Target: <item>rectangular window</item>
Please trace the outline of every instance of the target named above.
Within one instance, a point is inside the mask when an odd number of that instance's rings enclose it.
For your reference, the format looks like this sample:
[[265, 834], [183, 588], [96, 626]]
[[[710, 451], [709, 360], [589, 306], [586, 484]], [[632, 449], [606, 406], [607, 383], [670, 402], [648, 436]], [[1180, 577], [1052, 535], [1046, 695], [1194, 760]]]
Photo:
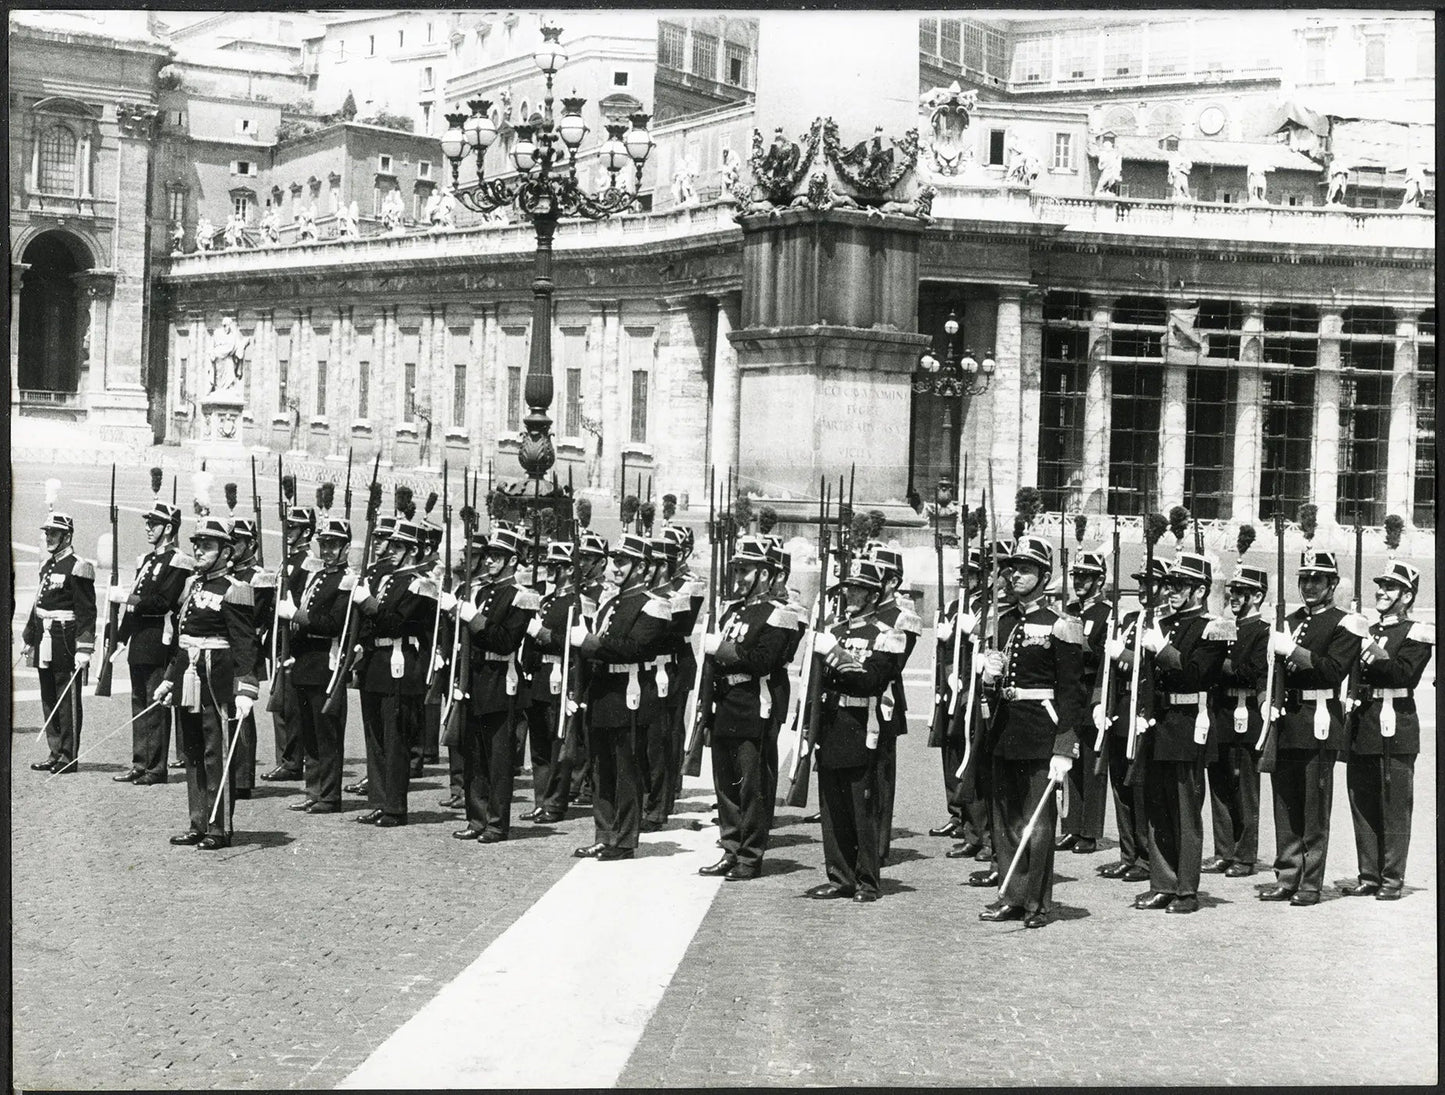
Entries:
[[382, 191], [380, 187], [374, 187], [373, 196], [373, 216], [380, 216], [382, 201]]
[[1231, 422], [1234, 404], [1235, 378], [1231, 369], [1216, 367], [1189, 367], [1186, 378], [1185, 503], [1199, 519], [1225, 519], [1231, 514], [1233, 449]]
[[186, 190], [177, 189], [169, 192], [169, 218], [172, 223], [184, 223], [186, 211]]
[[1054, 137], [1053, 150], [1053, 170], [1071, 171], [1074, 169], [1073, 140], [1073, 135], [1069, 133], [1056, 133]]
[[423, 180], [430, 180], [432, 177], [432, 162], [423, 160], [418, 162], [417, 167], [417, 178]]
[[704, 34], [694, 33], [692, 39], [691, 59], [692, 63], [691, 70], [694, 74], [709, 79], [717, 79], [718, 41], [716, 37]]
[[417, 367], [415, 362], [408, 362], [404, 364], [403, 377], [403, 398], [402, 421], [409, 423], [415, 421], [416, 401], [416, 385]]
[[1435, 77], [1435, 38], [1431, 29], [1423, 27], [1417, 30], [1416, 55], [1417, 75], [1423, 77]]
[[453, 372], [452, 417], [452, 426], [458, 428], [464, 428], [466, 423], [466, 383], [467, 367], [465, 362], [454, 363]]
[[1337, 483], [1337, 518], [1342, 522], [1381, 525], [1385, 514], [1385, 497], [1391, 381], [1389, 376], [1355, 370], [1342, 373], [1340, 393], [1340, 441]]
[[1109, 512], [1122, 515], [1143, 514], [1147, 492], [1148, 504], [1154, 510], [1160, 509], [1165, 501], [1158, 497], [1159, 432], [1162, 391], [1162, 371], [1155, 365], [1114, 364], [1111, 371], [1112, 391], [1109, 455]]
[[404, 49], [405, 34], [404, 29], [398, 29], [398, 49]]
[[625, 71], [614, 71], [613, 76], [613, 86], [618, 87], [627, 87], [629, 83], [629, 74]]
[[647, 423], [649, 375], [648, 370], [634, 370], [632, 374], [630, 428], [630, 440], [634, 442], [647, 442]]
[[1373, 35], [1365, 38], [1364, 63], [1364, 80], [1381, 80], [1386, 78], [1386, 38], [1382, 35]]
[[189, 402], [188, 379], [188, 357], [179, 357], [179, 380], [178, 405], [184, 406]]
[[434, 41], [434, 25], [432, 21], [427, 21], [426, 26], [426, 40], [429, 44]]
[[1118, 81], [1137, 80], [1142, 74], [1142, 40], [1140, 27], [1115, 27], [1104, 30], [1104, 62], [1103, 75], [1105, 79]]
[[252, 176], [255, 172], [255, 165], [253, 161], [241, 160], [232, 162], [232, 174], [242, 176]]
[[1329, 59], [1330, 43], [1325, 37], [1315, 37], [1306, 40], [1305, 65], [1305, 74], [1306, 82], [1312, 84], [1328, 83], [1329, 77]]
[[322, 418], [326, 415], [327, 401], [328, 363], [324, 358], [317, 362], [316, 396], [315, 415]]
[[1060, 71], [1060, 81], [1093, 81], [1097, 76], [1097, 41], [1092, 35], [1084, 39], [1068, 38], [1062, 44], [1064, 51]]
[[360, 361], [358, 365], [357, 384], [357, 417], [364, 420], [369, 418], [369, 403], [370, 365], [369, 361]]
[[432, 91], [435, 85], [434, 68], [431, 66], [425, 66], [422, 71], [421, 87], [422, 91]]
[[1006, 131], [998, 129], [992, 129], [989, 133], [988, 155], [987, 164], [991, 166], [1003, 166], [1005, 162], [1005, 147]]
[[1001, 82], [1008, 77], [1007, 42], [1003, 33], [995, 29], [987, 29], [985, 35], [985, 74]]
[[1191, 38], [1188, 23], [1149, 24], [1149, 39], [1150, 47], [1148, 68], [1150, 77], [1178, 75], [1185, 73], [1188, 68]]
[[1084, 331], [1047, 329], [1045, 333], [1045, 359], [1043, 363], [1040, 414], [1040, 438], [1037, 479], [1045, 510], [1055, 511], [1067, 507], [1077, 507], [1082, 484], [1084, 439], [1084, 397], [1088, 333]]
[[1414, 470], [1413, 525], [1433, 530], [1436, 526], [1435, 511], [1436, 479], [1436, 349], [1434, 345], [1420, 344], [1418, 348], [1418, 371], [1416, 377], [1416, 444]]
[[234, 133], [238, 135], [249, 135], [255, 132], [253, 119], [247, 118], [236, 118], [234, 121]]
[[378, 173], [389, 174], [393, 173], [393, 157], [388, 154], [379, 154], [378, 161]]
[[1269, 520], [1276, 511], [1292, 516], [1312, 495], [1311, 483], [1315, 376], [1309, 372], [1267, 371], [1264, 375], [1263, 453], [1260, 489], [1260, 520]]
[[920, 32], [919, 45], [920, 51], [926, 55], [936, 55], [938, 51], [938, 20], [934, 18], [921, 18], [919, 24]]
[[243, 221], [249, 222], [254, 204], [254, 197], [247, 193], [241, 193], [232, 196], [233, 213], [241, 217]]
[[[287, 397], [289, 373], [289, 357], [278, 358], [278, 411], [285, 411], [287, 407]], [[289, 333], [277, 331], [277, 340], [289, 339]]]
[[432, 103], [421, 103], [422, 121], [422, 133], [429, 133], [432, 120]]
[[564, 403], [565, 409], [563, 435], [570, 437], [577, 437], [581, 435], [582, 368], [568, 368], [565, 372]]
[[659, 25], [658, 50], [658, 64], [663, 67], [679, 70], [684, 69], [685, 53], [685, 31], [683, 27], [662, 21]]
[[984, 29], [980, 24], [967, 20], [961, 20], [962, 40], [962, 63], [965, 68], [977, 72], [984, 71]]
[[506, 424], [508, 430], [515, 431], [521, 429], [521, 407], [523, 396], [523, 370], [521, 366], [510, 366], [507, 370], [507, 385]]
[[749, 78], [748, 67], [748, 57], [749, 51], [744, 47], [727, 42], [725, 49], [726, 53], [726, 63], [725, 82], [732, 86], [741, 87], [747, 87]]
[[346, 59], [346, 44], [344, 39], [339, 39], [337, 45], [337, 61], [343, 61]]
[[940, 56], [947, 61], [958, 64], [961, 58], [961, 28], [959, 19], [949, 19], [945, 18], [940, 20], [939, 26], [940, 32]]
[[1012, 83], [1049, 83], [1052, 77], [1052, 37], [1035, 37], [1020, 40], [1015, 47], [1012, 78]]

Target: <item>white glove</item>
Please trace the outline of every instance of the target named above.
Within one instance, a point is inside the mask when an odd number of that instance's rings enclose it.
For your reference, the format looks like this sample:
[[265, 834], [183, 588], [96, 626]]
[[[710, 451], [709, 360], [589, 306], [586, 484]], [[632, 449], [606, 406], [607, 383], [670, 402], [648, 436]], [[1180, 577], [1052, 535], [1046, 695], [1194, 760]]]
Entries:
[[983, 655], [982, 664], [982, 677], [985, 683], [993, 684], [1001, 679], [1005, 665], [1004, 655], [999, 651], [988, 651]]
[[1280, 631], [1272, 631], [1269, 640], [1269, 647], [1272, 654], [1281, 657], [1288, 657], [1296, 649], [1298, 644], [1289, 633]]
[[576, 647], [581, 645], [589, 633], [588, 629], [582, 624], [574, 624], [569, 634], [568, 641], [571, 646]]
[[861, 672], [863, 668], [862, 664], [844, 647], [836, 644], [826, 658], [827, 665], [834, 670], [840, 672]]
[[173, 690], [173, 685], [171, 681], [167, 680], [163, 680], [154, 691], [152, 698], [155, 701], [162, 702], [170, 695]]
[[107, 602], [115, 604], [125, 604], [130, 596], [130, 589], [126, 586], [117, 584], [110, 586], [107, 595]]
[[1116, 661], [1121, 660], [1127, 649], [1125, 641], [1121, 638], [1117, 637], [1106, 642], [1105, 647], [1107, 657], [1112, 661]]
[[277, 614], [280, 619], [285, 620], [292, 620], [297, 615], [298, 609], [297, 605], [288, 597], [286, 597], [277, 602]]
[[351, 595], [351, 599], [354, 604], [360, 605], [372, 597], [372, 592], [368, 583], [363, 581], [357, 583], [353, 589]]
[[1062, 782], [1067, 776], [1073, 765], [1073, 759], [1067, 756], [1054, 755], [1050, 758], [1048, 774], [1050, 779], [1056, 782]]
[[815, 654], [826, 656], [838, 645], [836, 637], [829, 632], [824, 631], [819, 633], [815, 638], [813, 648]]
[[543, 629], [542, 620], [537, 616], [533, 616], [528, 622], [526, 626], [526, 631], [527, 635], [535, 639], [540, 634]]
[[1367, 665], [1379, 660], [1387, 660], [1389, 656], [1387, 651], [1376, 642], [1372, 641], [1362, 649], [1361, 659], [1363, 663]]
[[1141, 638], [1141, 643], [1143, 647], [1153, 654], [1159, 653], [1167, 643], [1167, 639], [1161, 629], [1157, 625], [1145, 630]]
[[937, 641], [941, 642], [948, 641], [952, 637], [955, 621], [953, 618], [940, 618], [936, 624], [935, 635]]
[[255, 701], [251, 697], [244, 695], [237, 695], [234, 702], [237, 720], [244, 721], [251, 713], [253, 709]]
[[1092, 710], [1092, 720], [1096, 731], [1101, 731], [1106, 729], [1108, 725], [1108, 717], [1104, 712], [1101, 704], [1094, 704]]
[[125, 646], [118, 645], [115, 651], [111, 656], [110, 661], [112, 665], [120, 665], [125, 663], [127, 658], [127, 651]]
[[76, 652], [74, 659], [75, 666], [77, 671], [81, 671], [87, 668], [91, 662], [92, 658], [92, 654], [88, 652]]
[[703, 637], [703, 651], [705, 655], [712, 655], [716, 654], [722, 642], [722, 636], [718, 633], [707, 633]]
[[450, 613], [455, 609], [458, 603], [458, 599], [451, 593], [443, 591], [439, 594], [438, 601], [441, 611], [445, 613]]
[[966, 634], [970, 634], [974, 632], [977, 627], [978, 623], [977, 617], [971, 612], [963, 612], [958, 619]]
[[469, 599], [458, 603], [458, 613], [459, 617], [463, 623], [470, 623], [474, 617], [478, 614], [479, 610], [478, 606]]

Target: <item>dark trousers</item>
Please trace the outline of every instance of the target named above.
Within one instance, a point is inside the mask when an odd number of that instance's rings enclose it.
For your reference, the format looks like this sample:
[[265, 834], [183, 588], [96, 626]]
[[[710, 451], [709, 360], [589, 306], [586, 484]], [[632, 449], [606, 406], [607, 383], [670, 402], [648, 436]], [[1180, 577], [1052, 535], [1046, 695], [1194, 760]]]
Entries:
[[[301, 725], [296, 703], [292, 697], [288, 697], [280, 709], [272, 713], [275, 763], [276, 767], [300, 773], [303, 768], [303, 755], [301, 741]], [[286, 687], [294, 692], [296, 686], [290, 683], [288, 677]], [[273, 675], [272, 687], [276, 687], [276, 679]]]
[[645, 740], [645, 725], [636, 724], [622, 727], [589, 727], [588, 734], [592, 764], [594, 825], [597, 842], [623, 848], [636, 848], [639, 842], [643, 792], [638, 759], [637, 740]]
[[682, 767], [685, 752], [684, 729], [684, 713], [686, 709], [686, 695], [670, 695], [664, 707], [666, 724], [665, 796], [664, 817], [676, 812], [676, 803], [681, 791], [683, 778]]
[[509, 723], [513, 735], [512, 764], [512, 772], [513, 776], [520, 775], [527, 752], [528, 728], [524, 718], [516, 718]]
[[[1377, 882], [1384, 890], [1402, 889], [1412, 822], [1414, 756], [1350, 755], [1346, 765], [1347, 787], [1356, 842], [1360, 881]], [[1387, 765], [1389, 776], [1388, 786], [1384, 779]]]
[[437, 763], [440, 758], [440, 718], [441, 706], [439, 702], [424, 704], [421, 738], [422, 746], [422, 758], [425, 763]]
[[407, 797], [409, 777], [409, 760], [407, 748], [407, 697], [396, 694], [363, 690], [359, 693], [367, 759], [367, 800], [370, 808], [403, 820], [407, 818]]
[[[66, 766], [75, 760], [78, 750], [83, 718], [80, 696], [82, 682], [79, 678], [65, 691], [75, 668], [69, 656], [61, 657], [58, 650], [50, 666], [38, 668], [43, 715], [48, 721], [46, 733], [50, 759]], [[62, 692], [66, 693], [57, 712], [56, 707]], [[57, 638], [55, 646], [61, 645]]]
[[569, 801], [574, 801], [584, 793], [591, 797], [593, 787], [591, 758], [588, 743], [589, 731], [585, 719], [579, 715], [572, 719], [565, 747], [565, 751], [570, 760], [570, 776]]
[[724, 852], [745, 869], [760, 870], [774, 814], [771, 781], [767, 760], [768, 742], [766, 736], [761, 740], [719, 736], [714, 734], [712, 741], [712, 766], [717, 797], [720, 838]]
[[1109, 779], [1112, 786], [1121, 862], [1131, 866], [1148, 866], [1150, 853], [1143, 781], [1131, 787], [1126, 783], [1130, 762], [1125, 754], [1125, 740], [1121, 737], [1113, 737], [1107, 742]]
[[878, 810], [879, 859], [880, 866], [887, 862], [891, 843], [897, 768], [897, 734], [887, 727], [880, 730], [875, 769], [877, 784]]
[[[229, 741], [229, 727], [224, 713], [204, 702], [200, 711], [192, 712], [182, 709], [178, 711], [179, 731], [182, 753], [185, 759], [190, 831], [217, 836], [226, 836], [230, 819], [226, 802], [215, 813], [215, 821], [210, 820], [222, 783], [222, 773]], [[233, 807], [234, 793], [227, 795]], [[230, 783], [234, 792], [233, 773]]]
[[1079, 740], [1080, 755], [1074, 762], [1068, 775], [1069, 788], [1067, 809], [1060, 826], [1062, 832], [1097, 841], [1102, 837], [1108, 796], [1108, 778], [1105, 770], [1095, 774], [1097, 754], [1093, 747], [1095, 736], [1091, 725], [1080, 730]]
[[[993, 831], [997, 868], [1002, 875], [1007, 872], [1018, 849], [1024, 829], [1048, 786], [1049, 759], [1016, 759], [994, 758], [993, 763]], [[1052, 881], [1057, 813], [1054, 794], [1051, 793], [1001, 900], [1009, 906], [1022, 907], [1030, 913], [1052, 910]]]
[[335, 715], [325, 714], [324, 707], [327, 696], [325, 684], [296, 686], [304, 763], [305, 794], [314, 801], [340, 805], [341, 799], [344, 736], [347, 716], [347, 693], [342, 689], [339, 709]]
[[571, 773], [570, 758], [566, 756], [565, 741], [557, 736], [557, 726], [561, 707], [556, 703], [534, 704], [529, 707], [526, 720], [529, 734], [535, 806], [546, 814], [560, 814], [566, 811], [569, 800]]
[[1222, 862], [1253, 865], [1257, 862], [1260, 800], [1260, 781], [1257, 755], [1247, 742], [1220, 746], [1220, 759], [1207, 765], [1207, 772], [1212, 818], [1214, 853]]
[[878, 894], [880, 888], [879, 821], [875, 761], [862, 766], [843, 768], [817, 768], [817, 775], [826, 873], [831, 883], [846, 890]]
[[643, 818], [652, 823], [664, 824], [668, 817], [667, 799], [670, 780], [669, 713], [665, 703], [659, 711], [657, 717], [643, 727], [639, 725], [638, 763], [643, 785]]
[[1333, 771], [1337, 756], [1336, 750], [1290, 750], [1278, 750], [1275, 770], [1271, 777], [1277, 846], [1275, 868], [1279, 884], [1292, 890], [1318, 893], [1323, 885], [1329, 838], [1333, 790]]
[[[991, 758], [979, 752], [976, 744], [959, 786], [959, 794], [964, 822], [963, 841], [981, 844], [984, 849], [995, 852], [993, 858], [996, 867], [996, 845], [993, 832], [992, 811], [993, 787]], [[959, 748], [959, 763], [962, 764], [962, 744]]]
[[769, 722], [761, 748], [764, 771], [766, 778], [765, 798], [768, 805], [770, 829], [777, 802], [777, 788], [779, 777], [779, 766], [778, 743], [782, 725], [776, 717]]
[[257, 739], [255, 716], [253, 712], [238, 724], [239, 739], [232, 762], [233, 784], [238, 789], [251, 790], [255, 785], [255, 778]]
[[1156, 892], [1186, 896], [1197, 895], [1203, 847], [1204, 766], [1202, 761], [1167, 761], [1149, 760], [1146, 778], [1145, 797], [1150, 844], [1150, 889]]
[[[132, 723], [133, 758], [131, 766], [153, 778], [163, 780], [167, 779], [167, 752], [170, 745], [172, 708], [160, 704]], [[165, 676], [166, 665], [133, 664], [128, 667], [131, 684], [131, 709], [134, 716], [151, 704], [153, 694]]]
[[961, 738], [946, 738], [940, 751], [946, 804], [949, 816], [953, 821], [966, 824], [963, 791], [963, 781], [956, 773], [963, 759], [963, 742]]
[[506, 711], [479, 715], [468, 713], [461, 744], [463, 793], [468, 828], [481, 832], [491, 832], [504, 838], [509, 835], [514, 772], [515, 721]]

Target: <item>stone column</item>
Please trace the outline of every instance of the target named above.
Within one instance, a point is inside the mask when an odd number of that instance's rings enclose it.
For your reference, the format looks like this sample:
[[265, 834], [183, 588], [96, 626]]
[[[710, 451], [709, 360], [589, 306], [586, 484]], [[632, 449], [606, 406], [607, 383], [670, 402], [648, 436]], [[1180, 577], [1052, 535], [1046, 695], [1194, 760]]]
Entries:
[[108, 341], [110, 329], [109, 315], [115, 292], [115, 274], [109, 271], [84, 270], [72, 276], [76, 291], [78, 334], [82, 352], [82, 367], [88, 369], [88, 406], [105, 408], [111, 360]]
[[12, 261], [11, 299], [12, 309], [9, 335], [10, 343], [11, 400], [12, 407], [18, 406], [20, 389], [18, 368], [21, 294], [22, 283], [25, 272], [30, 268], [29, 264]]
[[1312, 472], [1313, 496], [1311, 500], [1318, 508], [1318, 519], [1321, 526], [1333, 525], [1337, 522], [1338, 474], [1339, 470], [1342, 313], [1328, 310], [1321, 315], [1315, 387], [1315, 418]]
[[1163, 368], [1159, 447], [1159, 466], [1157, 506], [1162, 513], [1165, 507], [1183, 503], [1185, 496], [1185, 468], [1187, 425], [1187, 364], [1166, 361]]
[[739, 453], [738, 443], [739, 429], [738, 417], [740, 392], [737, 353], [728, 336], [737, 325], [739, 298], [737, 294], [730, 293], [714, 299], [715, 331], [712, 366], [712, 402], [709, 426], [709, 449], [707, 458], [712, 467], [714, 483], [722, 483], [728, 468], [737, 466]]
[[472, 439], [473, 458], [483, 467], [495, 449], [499, 395], [504, 389], [505, 377], [500, 355], [499, 305], [476, 305], [474, 315], [474, 331], [481, 331], [474, 349], [479, 379], [476, 386], [481, 388]]
[[1391, 389], [1385, 500], [1386, 512], [1400, 515], [1409, 524], [1413, 524], [1413, 481], [1417, 440], [1416, 436], [1417, 312], [1413, 309], [1398, 309], [1396, 315], [1396, 337]]
[[1240, 524], [1254, 522], [1259, 516], [1262, 473], [1262, 415], [1264, 382], [1262, 367], [1263, 311], [1259, 303], [1251, 302], [1245, 305], [1246, 311], [1242, 327], [1240, 360], [1237, 364], [1236, 400], [1233, 438], [1232, 519]]
[[1042, 374], [1042, 294], [1036, 290], [1028, 290], [1023, 294], [1021, 302], [1021, 343], [1019, 365], [1020, 385], [1018, 485], [1037, 485], [1041, 414]]
[[581, 413], [583, 417], [601, 429], [600, 437], [584, 428], [583, 435], [587, 447], [585, 488], [589, 490], [603, 490], [607, 481], [603, 446], [608, 430], [603, 401], [604, 379], [604, 340], [606, 328], [606, 306], [590, 300], [585, 348]]
[[658, 413], [660, 443], [654, 446], [657, 480], [653, 492], [661, 513], [660, 498], [666, 491], [696, 499], [705, 488], [705, 470], [709, 412], [708, 395], [703, 363], [712, 326], [712, 309], [704, 297], [682, 296], [666, 298], [664, 353], [659, 356]]
[[601, 475], [602, 487], [612, 494], [621, 496], [619, 481], [621, 453], [628, 435], [628, 424], [623, 415], [623, 379], [621, 375], [621, 301], [599, 306], [603, 311], [603, 341], [601, 367], [601, 392], [603, 440]]
[[1088, 339], [1084, 421], [1084, 446], [1081, 508], [1086, 513], [1105, 514], [1109, 513], [1109, 455], [1112, 417], [1111, 410], [1112, 388], [1111, 367], [1105, 359], [1110, 351], [1109, 328], [1114, 297], [1101, 297], [1094, 300]]
[[1022, 326], [1022, 298], [1018, 289], [1006, 287], [999, 289], [995, 343], [996, 373], [990, 392], [989, 413], [989, 454], [993, 464], [992, 472], [995, 494], [993, 504], [1000, 515], [1011, 510], [1020, 484], [1021, 428], [1023, 331]]
[[485, 305], [473, 304], [467, 355], [467, 370], [466, 407], [464, 425], [467, 435], [468, 464], [476, 460], [481, 440], [486, 434], [489, 402], [492, 397], [496, 382], [495, 372], [485, 351], [487, 336], [488, 309]]

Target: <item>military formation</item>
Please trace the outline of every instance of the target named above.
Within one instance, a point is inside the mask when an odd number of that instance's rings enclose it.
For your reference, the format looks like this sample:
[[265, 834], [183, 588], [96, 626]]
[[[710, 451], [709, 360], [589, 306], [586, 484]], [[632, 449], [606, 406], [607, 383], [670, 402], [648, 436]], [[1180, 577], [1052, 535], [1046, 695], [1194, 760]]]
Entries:
[[[411, 781], [447, 750], [447, 806], [459, 815], [454, 839], [492, 845], [509, 840], [513, 822], [552, 826], [573, 806], [591, 806], [595, 830], [576, 857], [624, 861], [675, 813], [683, 782], [710, 747], [721, 855], [698, 873], [737, 883], [763, 874], [777, 805], [803, 806], [815, 782], [827, 881], [807, 891], [814, 900], [878, 901], [889, 856], [899, 739], [909, 728], [902, 680], [925, 628], [904, 589], [903, 554], [878, 541], [860, 541], [843, 488], [820, 483], [817, 598], [806, 607], [792, 584], [792, 554], [778, 537], [751, 534], [733, 518], [732, 491], [709, 500], [706, 571], [693, 572], [694, 534], [683, 526], [625, 529], [613, 544], [578, 524], [563, 493], [549, 527], [536, 510], [530, 527], [480, 519], [474, 475], [464, 474], [457, 545], [447, 475], [420, 515], [407, 487], [397, 487], [386, 516], [374, 466], [360, 543], [353, 529], [350, 467], [341, 506], [327, 483], [308, 507], [277, 467], [281, 558], [267, 568], [253, 467], [253, 514], [237, 513], [235, 484], [226, 484], [227, 515], [212, 511], [209, 476], [198, 474], [188, 552], [180, 548], [182, 509], [159, 496], [140, 517], [149, 549], [122, 580], [112, 475], [111, 562], [96, 693], [108, 696], [113, 665], [130, 670], [132, 764], [113, 779], [140, 787], [168, 782], [171, 737], [187, 782], [188, 823], [169, 842], [209, 850], [230, 846], [237, 806], [255, 786], [259, 687], [266, 682], [276, 764], [260, 780], [300, 783], [296, 813], [339, 814], [345, 791], [366, 798], [354, 821], [379, 830], [407, 825]], [[1262, 772], [1269, 775], [1277, 845], [1265, 901], [1316, 905], [1324, 883], [1336, 764], [1344, 763], [1359, 873], [1344, 893], [1392, 901], [1403, 892], [1421, 728], [1413, 699], [1435, 643], [1432, 626], [1411, 617], [1421, 575], [1394, 559], [1374, 580], [1374, 623], [1334, 603], [1341, 570], [1333, 552], [1306, 550], [1298, 568], [1298, 608], [1285, 613], [1282, 545], [1274, 572], [1240, 562], [1225, 583], [1227, 614], [1208, 614], [1215, 565], [1199, 550], [1158, 558], [1156, 517], [1148, 518], [1133, 611], [1122, 612], [1117, 522], [1112, 552], [1080, 549], [1056, 584], [1054, 545], [1034, 535], [988, 540], [983, 524], [958, 547], [958, 596], [944, 604], [945, 537], [936, 533], [939, 592], [929, 744], [940, 750], [947, 820], [930, 833], [957, 839], [947, 857], [977, 862], [968, 884], [994, 893], [979, 919], [1043, 927], [1054, 916], [1054, 856], [1098, 853], [1112, 795], [1120, 854], [1100, 875], [1148, 886], [1132, 902], [1140, 910], [1195, 913], [1202, 871], [1242, 879], [1258, 870]], [[80, 771], [83, 695], [97, 647], [96, 566], [74, 553], [75, 524], [51, 484], [37, 597], [22, 631], [26, 659], [38, 671], [48, 756], [31, 768], [58, 775]], [[344, 737], [350, 705], [360, 707], [366, 776], [343, 788]], [[531, 808], [513, 818], [514, 782], [530, 752]], [[1213, 856], [1204, 858], [1206, 801], [1213, 820]]]

